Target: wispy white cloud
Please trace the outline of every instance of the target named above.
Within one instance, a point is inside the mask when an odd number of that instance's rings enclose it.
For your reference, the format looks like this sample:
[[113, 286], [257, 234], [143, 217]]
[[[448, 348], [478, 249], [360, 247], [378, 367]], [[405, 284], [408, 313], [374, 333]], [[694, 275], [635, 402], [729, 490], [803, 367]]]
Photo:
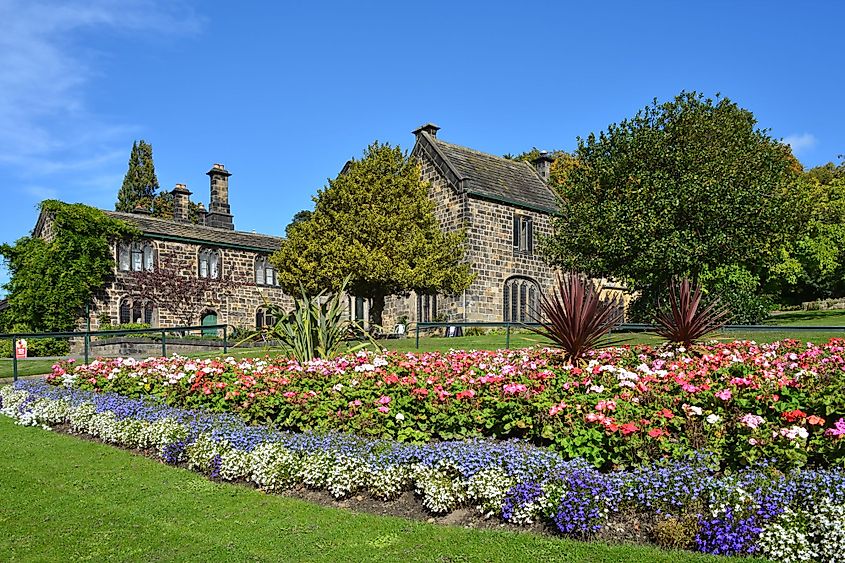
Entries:
[[23, 191], [29, 195], [39, 200], [58, 198], [59, 192], [55, 188], [36, 185], [23, 186]]
[[[75, 172], [72, 181], [84, 183], [99, 178], [127, 158], [126, 139], [142, 131], [135, 123], [119, 122], [100, 115], [92, 108], [88, 90], [97, 74], [97, 57], [89, 46], [81, 47], [79, 39], [82, 32], [101, 31], [118, 35], [143, 33], [147, 35], [189, 34], [200, 30], [201, 21], [179, 2], [146, 0], [114, 0], [64, 1], [0, 0], [0, 21], [5, 22], [0, 38], [0, 165], [8, 176], [15, 176], [23, 186], [50, 184], [43, 179], [66, 172]], [[42, 192], [37, 189], [22, 187], [21, 191], [30, 195], [50, 193], [55, 197], [57, 188]]]
[[790, 135], [784, 138], [783, 142], [791, 147], [793, 152], [796, 156], [805, 151], [812, 148], [816, 145], [817, 141], [816, 137], [810, 133], [798, 134]]

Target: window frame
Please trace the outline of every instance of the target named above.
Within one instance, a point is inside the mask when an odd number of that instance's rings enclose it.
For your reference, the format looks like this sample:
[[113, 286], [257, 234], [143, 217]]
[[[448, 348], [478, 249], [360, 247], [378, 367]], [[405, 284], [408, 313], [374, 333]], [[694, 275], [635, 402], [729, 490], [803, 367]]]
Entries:
[[138, 299], [128, 296], [121, 298], [118, 304], [118, 324], [147, 324], [152, 327], [157, 326], [157, 308], [152, 300]]
[[254, 281], [257, 286], [272, 287], [279, 287], [277, 275], [275, 268], [270, 261], [268, 255], [257, 255], [255, 260]]
[[206, 247], [201, 247], [198, 251], [198, 263], [197, 274], [200, 279], [220, 280], [222, 276], [222, 253], [218, 248]]
[[538, 282], [531, 277], [520, 275], [516, 275], [507, 278], [504, 282], [502, 292], [503, 322], [514, 323], [537, 322], [533, 315], [540, 315], [540, 302], [541, 290]]
[[124, 272], [153, 271], [155, 266], [155, 248], [151, 241], [121, 241], [117, 243], [117, 271]]
[[438, 312], [437, 293], [432, 294], [418, 293], [417, 296], [417, 314], [418, 322], [434, 322], [433, 319], [437, 318]]
[[515, 212], [513, 217], [512, 243], [514, 255], [533, 255], [534, 248], [533, 223], [533, 218], [532, 216]]

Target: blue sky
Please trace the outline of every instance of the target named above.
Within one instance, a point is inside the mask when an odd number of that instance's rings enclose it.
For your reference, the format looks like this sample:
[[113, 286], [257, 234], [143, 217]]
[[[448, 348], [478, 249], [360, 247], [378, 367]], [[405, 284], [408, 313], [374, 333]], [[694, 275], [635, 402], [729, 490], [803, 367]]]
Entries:
[[727, 96], [755, 113], [760, 125], [792, 143], [795, 154], [808, 167], [837, 159], [845, 150], [841, 26], [845, 18], [845, 1], [620, 2], [316, 2], [62, 1], [0, 0], [0, 146], [0, 173], [5, 211], [0, 227], [0, 241], [11, 242], [29, 233], [36, 219], [36, 204], [47, 197], [112, 209], [134, 139], [151, 142], [162, 188], [185, 182], [198, 201], [208, 202], [208, 178], [204, 174], [214, 162], [224, 163], [231, 173], [230, 197], [236, 228], [280, 235], [296, 210], [311, 207], [311, 196], [374, 139], [412, 148], [412, 129], [429, 120], [441, 126], [441, 138], [494, 154], [517, 153], [531, 148], [572, 150], [577, 139], [633, 114], [656, 97], [663, 101], [686, 89]]

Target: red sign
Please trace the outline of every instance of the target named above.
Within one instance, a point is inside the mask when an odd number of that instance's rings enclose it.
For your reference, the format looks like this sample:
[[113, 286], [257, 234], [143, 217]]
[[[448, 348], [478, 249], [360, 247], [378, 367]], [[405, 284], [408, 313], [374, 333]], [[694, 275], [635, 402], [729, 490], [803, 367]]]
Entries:
[[15, 357], [18, 359], [23, 359], [27, 358], [27, 348], [28, 344], [25, 339], [21, 339], [16, 341], [15, 348]]

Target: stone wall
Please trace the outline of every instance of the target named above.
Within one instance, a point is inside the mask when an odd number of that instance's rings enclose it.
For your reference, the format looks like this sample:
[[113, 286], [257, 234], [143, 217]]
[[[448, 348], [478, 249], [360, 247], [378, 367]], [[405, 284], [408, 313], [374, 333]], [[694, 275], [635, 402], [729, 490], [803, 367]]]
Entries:
[[[503, 322], [503, 304], [505, 280], [515, 275], [533, 279], [545, 293], [551, 291], [554, 281], [554, 269], [545, 264], [536, 249], [538, 238], [551, 234], [550, 216], [544, 212], [526, 210], [502, 203], [485, 200], [459, 192], [452, 187], [438, 168], [422, 151], [415, 154], [420, 161], [422, 178], [429, 183], [429, 193], [435, 204], [435, 215], [444, 231], [449, 232], [464, 228], [467, 236], [465, 257], [476, 277], [471, 286], [462, 294], [450, 296], [438, 295], [437, 315], [445, 320], [469, 322]], [[392, 297], [387, 300], [384, 318], [384, 326], [390, 330], [398, 318], [405, 316], [413, 323], [420, 319], [417, 296], [413, 293], [408, 297]], [[533, 224], [534, 251], [524, 254], [513, 251], [513, 223], [515, 214], [531, 217]]]
[[[195, 304], [189, 324], [200, 325], [202, 314], [213, 310], [217, 315], [217, 323], [243, 327], [254, 327], [256, 311], [267, 302], [281, 305], [288, 310], [292, 305], [292, 299], [276, 287], [255, 285], [255, 259], [260, 254], [252, 251], [160, 240], [149, 238], [154, 246], [157, 266], [165, 262], [173, 265], [181, 275], [197, 277], [199, 268], [198, 257], [200, 248], [215, 248], [220, 254], [220, 270], [223, 278], [234, 281], [227, 290], [216, 296], [210, 296]], [[111, 324], [119, 324], [119, 307], [122, 299], [131, 295], [132, 276], [127, 272], [116, 271], [114, 282], [107, 287], [103, 295], [96, 299], [91, 321], [93, 330], [98, 329], [100, 317], [103, 313], [107, 315]], [[158, 306], [153, 323], [155, 327], [183, 326], [186, 320], [163, 308]], [[116, 259], [117, 245], [113, 249]]]
[[[444, 232], [454, 232], [464, 227], [466, 220], [465, 216], [467, 196], [454, 189], [442, 173], [425, 154], [416, 153], [412, 156], [417, 158], [421, 168], [421, 176], [422, 180], [429, 183], [429, 195], [435, 203], [434, 214]], [[383, 315], [383, 325], [390, 332], [398, 319], [405, 317], [411, 322], [416, 322], [420, 319], [417, 309], [417, 296], [414, 292], [407, 296], [391, 296], [387, 298]], [[454, 301], [443, 298], [444, 307], [448, 301], [450, 309]], [[438, 314], [440, 311], [440, 296], [438, 302]]]

